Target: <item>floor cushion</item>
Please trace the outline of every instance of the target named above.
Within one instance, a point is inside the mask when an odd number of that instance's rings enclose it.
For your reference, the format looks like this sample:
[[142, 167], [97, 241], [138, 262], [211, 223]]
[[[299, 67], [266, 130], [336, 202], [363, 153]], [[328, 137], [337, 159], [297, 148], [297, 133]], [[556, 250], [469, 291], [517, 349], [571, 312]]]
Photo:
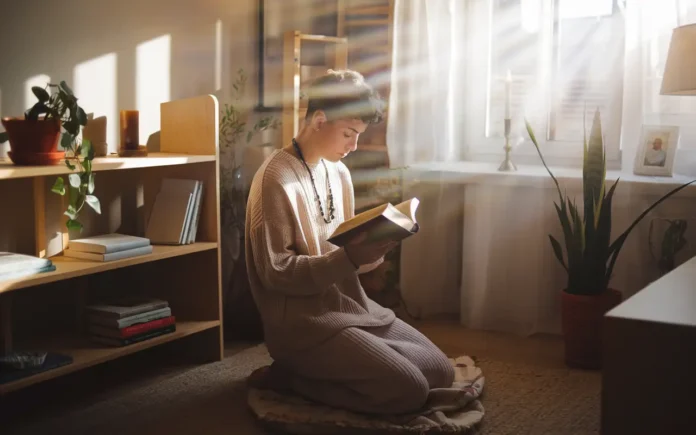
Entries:
[[431, 391], [428, 402], [422, 411], [405, 415], [371, 416], [337, 409], [306, 400], [294, 394], [250, 387], [248, 391], [248, 405], [259, 422], [268, 429], [288, 434], [307, 435], [323, 435], [354, 434], [358, 435], [379, 434], [471, 434], [484, 417], [484, 409], [479, 399], [484, 385], [484, 378], [481, 371], [467, 355], [449, 359], [455, 369], [455, 381], [452, 388], [440, 389]]

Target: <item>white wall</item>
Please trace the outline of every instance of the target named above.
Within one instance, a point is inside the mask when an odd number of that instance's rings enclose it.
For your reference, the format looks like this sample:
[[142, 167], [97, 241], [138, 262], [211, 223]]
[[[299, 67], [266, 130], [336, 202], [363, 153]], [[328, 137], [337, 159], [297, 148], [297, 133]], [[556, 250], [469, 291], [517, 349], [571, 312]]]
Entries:
[[[4, 2], [0, 8], [0, 40], [3, 44], [0, 66], [0, 116], [20, 116], [28, 106], [26, 101], [27, 81], [43, 74], [55, 82], [65, 80], [72, 86], [86, 111], [109, 115], [108, 138], [110, 151], [116, 151], [118, 139], [118, 112], [123, 109], [141, 109], [141, 142], [145, 143], [149, 135], [158, 130], [159, 102], [210, 93], [214, 93], [223, 100], [228, 95], [233, 72], [242, 67], [249, 73], [248, 104], [256, 103], [256, 0], [122, 0], [116, 1], [66, 0], [59, 2], [40, 0], [24, 0], [20, 2]], [[7, 149], [0, 149], [1, 156]]]

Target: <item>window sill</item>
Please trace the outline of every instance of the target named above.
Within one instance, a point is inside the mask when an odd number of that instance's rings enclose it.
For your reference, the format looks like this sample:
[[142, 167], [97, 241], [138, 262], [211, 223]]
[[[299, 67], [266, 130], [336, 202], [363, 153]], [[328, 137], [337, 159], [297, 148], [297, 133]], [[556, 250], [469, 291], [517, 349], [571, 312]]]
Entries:
[[[517, 172], [504, 172], [498, 171], [499, 163], [475, 162], [460, 161], [462, 162], [440, 162], [416, 164], [410, 166], [403, 171], [407, 183], [443, 183], [466, 184], [481, 184], [499, 186], [549, 188], [555, 189], [555, 185], [543, 165], [517, 165]], [[631, 189], [630, 193], [637, 193], [663, 195], [670, 190], [694, 179], [695, 178], [677, 174], [672, 177], [646, 176], [638, 175], [624, 171], [608, 170], [606, 179], [610, 186], [615, 180], [620, 179], [616, 194], [621, 194], [621, 186], [629, 185]], [[582, 168], [573, 168], [555, 167], [551, 166], [551, 170], [563, 189], [582, 189]], [[678, 196], [696, 196], [696, 183], [679, 192]]]

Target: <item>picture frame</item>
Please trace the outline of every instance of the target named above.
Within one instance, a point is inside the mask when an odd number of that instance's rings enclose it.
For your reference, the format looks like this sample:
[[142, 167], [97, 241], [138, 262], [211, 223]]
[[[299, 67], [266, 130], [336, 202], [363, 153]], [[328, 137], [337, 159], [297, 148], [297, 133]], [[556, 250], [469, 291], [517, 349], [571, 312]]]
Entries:
[[677, 126], [653, 125], [643, 125], [641, 129], [641, 133], [637, 149], [634, 165], [634, 174], [640, 175], [672, 177], [673, 173], [673, 166], [680, 136], [680, 128]]

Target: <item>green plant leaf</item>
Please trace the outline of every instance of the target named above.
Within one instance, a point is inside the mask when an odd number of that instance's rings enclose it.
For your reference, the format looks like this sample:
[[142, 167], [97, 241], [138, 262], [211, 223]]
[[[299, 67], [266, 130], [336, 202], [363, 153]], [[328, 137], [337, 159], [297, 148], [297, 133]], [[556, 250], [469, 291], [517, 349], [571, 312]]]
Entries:
[[70, 150], [72, 149], [73, 137], [70, 133], [63, 133], [61, 138], [61, 142], [60, 143], [62, 148], [66, 150]]
[[66, 227], [70, 230], [76, 230], [81, 232], [83, 228], [83, 226], [81, 223], [74, 219], [68, 219], [66, 222]]
[[80, 125], [83, 126], [87, 125], [88, 121], [88, 118], [85, 112], [81, 107], [77, 107], [76, 116], [78, 120]]
[[83, 157], [87, 157], [86, 158], [90, 156], [90, 152], [92, 152], [92, 145], [91, 141], [87, 139], [83, 139], [81, 145], [81, 153], [79, 154]]
[[559, 196], [560, 201], [563, 202], [563, 196], [558, 181], [553, 174], [546, 163], [544, 158], [542, 154], [531, 125], [528, 120], [525, 119], [525, 123], [527, 131], [533, 143], [544, 166], [547, 171], [551, 177], [557, 188]]
[[633, 222], [612, 244], [609, 249], [610, 255], [610, 261], [607, 273], [607, 279], [608, 281], [611, 277], [616, 260], [621, 249], [625, 241], [630, 233], [637, 224], [651, 211], [661, 203], [673, 195], [695, 182], [696, 180], [691, 181], [673, 189], [651, 205], [638, 216]]
[[51, 191], [58, 194], [62, 196], [65, 194], [65, 188], [64, 181], [62, 177], [57, 177], [52, 187], [51, 186]]
[[67, 84], [65, 81], [61, 81], [60, 83], [60, 87], [64, 92], [70, 96], [72, 96], [74, 95], [72, 90]]
[[6, 133], [8, 132], [0, 132], [0, 143], [3, 143], [9, 141], [9, 135]]
[[70, 186], [74, 187], [75, 188], [79, 188], [81, 184], [81, 179], [79, 174], [74, 174], [74, 173], [69, 175], [69, 180]]
[[91, 207], [99, 214], [101, 214], [101, 209], [99, 200], [96, 196], [92, 195], [86, 195], [85, 200], [87, 204]]
[[66, 166], [71, 170], [75, 170], [76, 169], [75, 165], [70, 162], [70, 160], [66, 158], [65, 161]]
[[253, 133], [254, 132], [250, 131], [247, 133], [247, 137], [246, 140], [247, 144], [250, 143], [253, 137]]
[[78, 213], [75, 207], [71, 204], [72, 205], [69, 205], [67, 209], [64, 213], [64, 215], [68, 216], [68, 218], [73, 219], [73, 220], [77, 218], [77, 215]]
[[568, 268], [564, 262], [562, 249], [560, 244], [553, 236], [549, 235], [549, 238], [555, 255], [558, 260], [566, 271], [567, 272], [568, 272]]
[[31, 89], [33, 93], [41, 103], [44, 103], [48, 101], [50, 97], [49, 93], [43, 88], [38, 86], [33, 86]]
[[76, 211], [77, 209], [77, 205], [79, 200], [82, 196], [80, 190], [77, 188], [70, 186], [69, 187], [69, 203]]
[[95, 187], [94, 178], [95, 180], [95, 175], [94, 173], [90, 173], [89, 175], [88, 188], [88, 193], [91, 194], [94, 192]]

